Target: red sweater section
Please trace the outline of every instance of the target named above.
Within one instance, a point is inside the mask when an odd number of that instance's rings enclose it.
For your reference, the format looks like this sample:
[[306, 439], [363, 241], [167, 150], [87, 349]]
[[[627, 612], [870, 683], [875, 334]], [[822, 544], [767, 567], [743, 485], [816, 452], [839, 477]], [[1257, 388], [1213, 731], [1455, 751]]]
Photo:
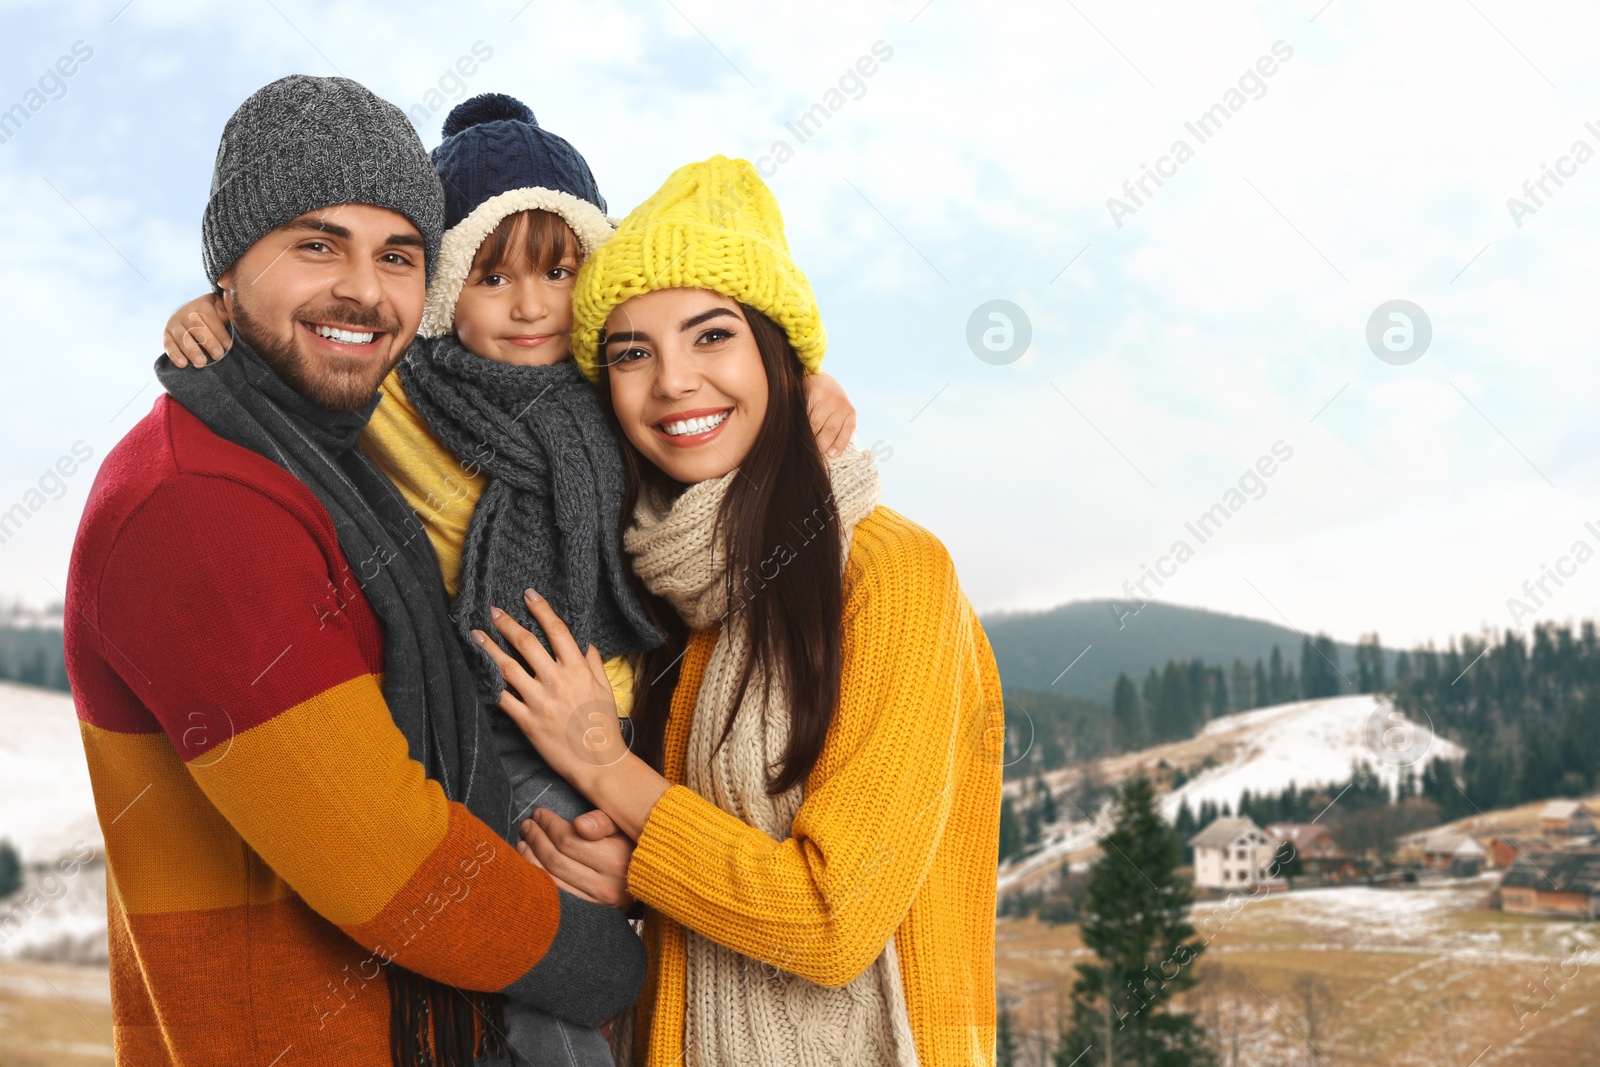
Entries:
[[102, 463], [83, 516], [69, 571], [65, 636], [67, 661], [106, 846], [114, 1019], [119, 1063], [387, 1063], [389, 1006], [380, 963], [391, 958], [429, 977], [480, 990], [500, 990], [538, 964], [556, 935], [561, 909], [553, 882], [424, 776], [382, 700], [383, 631], [340, 550], [332, 520], [308, 488], [268, 459], [220, 438], [165, 395]]

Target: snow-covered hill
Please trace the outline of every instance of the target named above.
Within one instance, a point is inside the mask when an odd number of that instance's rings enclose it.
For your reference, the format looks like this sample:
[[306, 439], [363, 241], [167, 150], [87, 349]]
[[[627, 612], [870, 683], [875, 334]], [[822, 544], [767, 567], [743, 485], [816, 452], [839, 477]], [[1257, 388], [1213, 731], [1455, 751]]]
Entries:
[[[1170, 822], [1186, 799], [1195, 812], [1204, 800], [1236, 808], [1242, 792], [1276, 795], [1292, 782], [1298, 787], [1340, 784], [1349, 779], [1353, 763], [1365, 763], [1393, 790], [1407, 770], [1417, 773], [1435, 756], [1455, 761], [1466, 755], [1461, 746], [1433, 734], [1429, 726], [1404, 719], [1381, 695], [1355, 695], [1282, 704], [1228, 715], [1209, 722], [1197, 736], [1045, 774], [1045, 781], [1058, 793], [1071, 789], [1086, 772], [1113, 786], [1139, 772], [1156, 777], [1161, 765], [1195, 775], [1161, 798], [1161, 811]], [[1019, 888], [1056, 871], [1064, 859], [1083, 861], [1097, 838], [1110, 829], [1109, 811], [1080, 812], [1068, 805], [1063, 808], [1064, 821], [1043, 830], [1043, 847], [1001, 870], [1000, 892]], [[1006, 790], [1015, 796], [1024, 783], [1010, 782]], [[1194, 774], [1209, 759], [1216, 765]]]
[[[1209, 722], [1195, 741], [1212, 750], [1220, 765], [1201, 773], [1163, 798], [1163, 813], [1172, 820], [1185, 799], [1196, 812], [1203, 801], [1236, 806], [1242, 792], [1278, 794], [1291, 783], [1301, 787], [1341, 783], [1349, 778], [1353, 763], [1359, 762], [1373, 769], [1393, 792], [1407, 770], [1419, 775], [1427, 762], [1436, 757], [1457, 761], [1466, 754], [1459, 745], [1433, 734], [1428, 724], [1408, 721], [1381, 696], [1357, 695], [1289, 703], [1233, 714]], [[1169, 760], [1174, 766], [1185, 767], [1189, 761]]]

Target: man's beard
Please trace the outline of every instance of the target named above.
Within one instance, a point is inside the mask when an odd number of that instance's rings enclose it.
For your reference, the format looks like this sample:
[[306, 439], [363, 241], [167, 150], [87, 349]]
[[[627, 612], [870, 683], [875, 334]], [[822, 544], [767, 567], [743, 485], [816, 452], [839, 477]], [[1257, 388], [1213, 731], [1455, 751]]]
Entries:
[[317, 310], [299, 309], [292, 315], [287, 336], [275, 336], [246, 309], [235, 290], [230, 316], [239, 334], [285, 382], [313, 403], [331, 410], [345, 412], [357, 411], [371, 401], [385, 377], [400, 357], [381, 363], [329, 354], [319, 364], [299, 348], [296, 335], [303, 320], [362, 330], [383, 331], [390, 339], [398, 336], [399, 323], [385, 317], [375, 309], [355, 309], [343, 304]]

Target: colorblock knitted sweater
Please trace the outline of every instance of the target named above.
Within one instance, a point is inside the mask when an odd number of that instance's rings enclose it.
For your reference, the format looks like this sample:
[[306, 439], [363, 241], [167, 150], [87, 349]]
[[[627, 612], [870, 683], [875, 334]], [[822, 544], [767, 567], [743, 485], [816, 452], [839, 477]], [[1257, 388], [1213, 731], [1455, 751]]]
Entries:
[[[341, 552], [329, 514], [305, 486], [267, 458], [219, 438], [179, 404], [166, 397], [105, 458], [84, 513], [70, 566], [65, 637], [67, 661], [106, 850], [114, 1044], [121, 1064], [388, 1064], [390, 1000], [382, 965], [391, 960], [428, 977], [469, 990], [503, 991], [593, 1026], [632, 1001], [643, 975], [643, 953], [618, 913], [569, 897], [425, 775], [387, 711], [381, 689], [383, 632]], [[602, 946], [622, 964], [599, 975], [591, 962]]]
[[[918, 1061], [924, 1067], [995, 1062], [993, 949], [1004, 708], [994, 658], [973, 610], [960, 590], [949, 554], [930, 533], [881, 506], [857, 526], [846, 568], [842, 692], [833, 723], [787, 840], [777, 841], [678, 783], [660, 798], [643, 829], [628, 873], [631, 893], [648, 905], [645, 932], [651, 964], [635, 1027], [636, 1061], [656, 1067], [697, 1063], [695, 1051], [684, 1047], [686, 927], [752, 958], [752, 973], [768, 965], [831, 987], [845, 985], [871, 965], [894, 938]], [[715, 628], [692, 632], [665, 734], [665, 775], [681, 784], [696, 698], [718, 633]]]

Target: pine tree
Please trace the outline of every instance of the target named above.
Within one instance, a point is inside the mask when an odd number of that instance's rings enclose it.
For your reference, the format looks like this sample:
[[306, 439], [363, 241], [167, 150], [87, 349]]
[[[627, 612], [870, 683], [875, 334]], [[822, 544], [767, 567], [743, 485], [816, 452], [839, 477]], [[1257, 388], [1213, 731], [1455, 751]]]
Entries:
[[1302, 662], [1302, 687], [1306, 699], [1334, 696], [1340, 694], [1342, 678], [1338, 662], [1338, 650], [1331, 637], [1326, 634], [1318, 634], [1314, 640], [1307, 639], [1303, 647]]
[[1017, 817], [1010, 797], [1004, 797], [1001, 804], [999, 832], [999, 859], [1001, 863], [1020, 854], [1023, 848], [1022, 829]]
[[1058, 808], [1052, 791], [1040, 776], [1037, 780], [1037, 791], [1040, 795], [1037, 805], [1040, 812], [1041, 822], [1045, 825], [1055, 824], [1059, 817]]
[[1292, 879], [1304, 875], [1304, 868], [1302, 860], [1294, 846], [1288, 842], [1282, 842], [1275, 852], [1274, 858], [1271, 869], [1284, 878], [1292, 887]]
[[1091, 870], [1081, 930], [1082, 942], [1096, 954], [1097, 962], [1079, 964], [1072, 992], [1072, 1026], [1060, 1050], [1066, 1062], [1092, 1067], [1116, 1064], [1145, 1067], [1198, 1067], [1215, 1063], [1203, 1043], [1203, 1032], [1191, 1015], [1171, 1010], [1172, 997], [1197, 983], [1194, 963], [1204, 949], [1186, 915], [1193, 899], [1189, 885], [1176, 874], [1182, 850], [1175, 832], [1159, 817], [1150, 780], [1141, 776], [1128, 780], [1118, 793], [1115, 827], [1102, 841], [1103, 856]]
[[1009, 1006], [1003, 1002], [998, 1007], [996, 1033], [996, 1067], [1019, 1067], [1017, 1038]]
[[1269, 677], [1270, 697], [1269, 703], [1275, 704], [1293, 700], [1292, 687], [1286, 683], [1284, 672], [1284, 661], [1279, 647], [1275, 644], [1270, 655], [1270, 673]]
[[1413, 677], [1412, 658], [1403, 648], [1396, 654], [1395, 667], [1395, 679], [1397, 688], [1403, 688], [1409, 685]]
[[1197, 833], [1200, 827], [1186, 797], [1180, 802], [1180, 807], [1175, 818], [1174, 829], [1175, 834], [1183, 847], [1183, 865], [1192, 865], [1193, 861], [1192, 849], [1188, 846], [1188, 841]]
[[16, 850], [9, 841], [0, 840], [0, 900], [19, 890], [22, 883], [22, 868], [20, 858]]
[[1139, 749], [1144, 746], [1146, 735], [1137, 693], [1133, 682], [1124, 674], [1119, 673], [1114, 688], [1112, 714], [1113, 745], [1116, 750], [1125, 752]]
[[1355, 668], [1360, 678], [1359, 684], [1361, 693], [1380, 693], [1389, 687], [1389, 681], [1384, 675], [1384, 647], [1378, 639], [1378, 633], [1366, 633], [1359, 645], [1355, 646]]
[[1319, 655], [1317, 647], [1308, 635], [1302, 640], [1300, 673], [1302, 694], [1306, 700], [1330, 695], [1327, 680], [1327, 664]]
[[1161, 675], [1156, 711], [1151, 721], [1153, 740], [1164, 741], [1185, 738], [1192, 735], [1194, 723], [1193, 707], [1194, 703], [1190, 685], [1190, 673], [1187, 667], [1175, 661], [1168, 661]]
[[1252, 696], [1253, 682], [1249, 669], [1240, 659], [1236, 658], [1230, 670], [1229, 698], [1226, 709], [1230, 713], [1255, 707]]

